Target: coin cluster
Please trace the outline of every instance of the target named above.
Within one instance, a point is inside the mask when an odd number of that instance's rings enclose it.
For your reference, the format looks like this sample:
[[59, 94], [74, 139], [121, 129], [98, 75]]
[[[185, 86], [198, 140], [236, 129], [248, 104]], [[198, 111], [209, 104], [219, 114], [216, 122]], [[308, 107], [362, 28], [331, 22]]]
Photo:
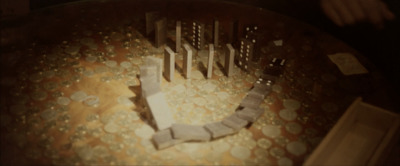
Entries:
[[[173, 164], [178, 165], [218, 165], [237, 164], [261, 165], [265, 164], [278, 165], [298, 165], [311, 152], [338, 118], [338, 113], [346, 103], [348, 96], [339, 102], [340, 88], [335, 87], [341, 78], [338, 74], [329, 70], [315, 70], [324, 64], [315, 64], [308, 61], [318, 46], [301, 32], [294, 32], [293, 37], [297, 40], [285, 40], [278, 46], [268, 42], [261, 48], [263, 55], [259, 64], [255, 64], [247, 73], [235, 67], [233, 76], [226, 77], [220, 67], [224, 54], [216, 50], [216, 59], [221, 60], [213, 64], [214, 72], [212, 79], [205, 79], [201, 70], [202, 62], [206, 57], [199, 54], [194, 59], [192, 76], [191, 80], [187, 80], [177, 73], [175, 82], [163, 82], [162, 89], [166, 95], [176, 122], [199, 125], [219, 121], [232, 114], [262, 73], [262, 66], [273, 58], [285, 55], [288, 61], [283, 73], [272, 86], [271, 93], [261, 102], [260, 107], [266, 111], [253, 124], [233, 135], [207, 142], [187, 142], [165, 150], [157, 151], [150, 138], [156, 131], [143, 115], [143, 106], [138, 99], [140, 95], [139, 68], [145, 56], [163, 57], [163, 48], [154, 48], [147, 38], [141, 34], [142, 23], [139, 16], [107, 24], [108, 20], [95, 16], [99, 11], [87, 11], [82, 9], [77, 11], [82, 17], [71, 23], [72, 31], [70, 37], [51, 44], [39, 41], [20, 48], [10, 57], [1, 56], [5, 63], [15, 64], [8, 74], [2, 76], [0, 84], [2, 88], [0, 122], [2, 132], [1, 139], [8, 151], [1, 158], [13, 158], [18, 155], [18, 161], [12, 161], [23, 165], [39, 162], [56, 165], [122, 165], [126, 164], [149, 165]], [[284, 36], [285, 22], [274, 25], [278, 28], [271, 32], [274, 38]], [[177, 66], [182, 65], [182, 54], [177, 54]], [[350, 87], [352, 82], [341, 81], [339, 86]], [[185, 32], [186, 20], [181, 23]], [[221, 34], [223, 39], [226, 34]]]

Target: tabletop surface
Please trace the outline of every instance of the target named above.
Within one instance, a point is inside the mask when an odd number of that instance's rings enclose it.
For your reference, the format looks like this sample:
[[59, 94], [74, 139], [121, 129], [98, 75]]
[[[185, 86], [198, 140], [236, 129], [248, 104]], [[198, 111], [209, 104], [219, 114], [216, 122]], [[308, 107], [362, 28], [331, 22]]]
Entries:
[[[119, 1], [90, 1], [73, 3], [40, 10], [16, 20], [7, 20], [2, 23], [1, 82], [1, 163], [29, 165], [41, 164], [68, 165], [114, 164], [143, 165], [301, 165], [356, 97], [360, 96], [367, 102], [391, 110], [395, 110], [393, 103], [387, 95], [389, 88], [371, 63], [356, 51], [328, 34], [298, 21], [260, 8], [216, 1]], [[141, 114], [139, 68], [145, 56], [164, 57], [163, 47], [156, 48], [145, 34], [145, 12], [160, 11], [168, 20], [167, 38], [175, 41], [175, 21], [182, 21], [183, 43], [188, 43], [192, 21], [204, 22], [206, 32], [206, 44], [211, 43], [213, 20], [218, 19], [220, 23], [220, 40], [215, 52], [214, 71], [211, 79], [206, 79], [202, 71], [207, 59], [207, 50], [196, 50], [193, 57], [192, 79], [184, 79], [181, 69], [175, 71], [175, 80], [170, 82], [163, 78], [161, 88], [166, 97], [176, 122], [197, 125], [219, 121], [233, 113], [261, 74], [265, 66], [274, 58], [286, 59], [283, 74], [272, 87], [272, 93], [267, 96], [260, 106], [266, 111], [257, 121], [235, 134], [218, 139], [204, 142], [187, 142], [161, 150], [156, 149], [151, 138], [156, 131]], [[223, 70], [223, 47], [227, 42], [227, 30], [233, 19], [241, 25], [256, 25], [263, 37], [259, 50], [261, 57], [260, 61], [252, 63], [248, 73], [235, 66], [233, 77], [225, 76]], [[369, 71], [365, 74], [344, 75], [327, 55], [351, 54]], [[179, 52], [176, 57], [176, 68], [182, 68], [183, 55]], [[239, 28], [239, 35], [243, 29]]]

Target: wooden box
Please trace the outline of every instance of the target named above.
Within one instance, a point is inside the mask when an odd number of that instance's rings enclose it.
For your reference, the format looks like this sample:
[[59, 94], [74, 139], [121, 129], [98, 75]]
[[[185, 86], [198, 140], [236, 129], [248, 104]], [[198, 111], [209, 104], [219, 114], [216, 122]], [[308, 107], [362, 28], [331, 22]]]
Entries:
[[305, 166], [326, 165], [382, 165], [390, 151], [392, 146], [398, 141], [400, 119], [398, 114], [386, 110], [363, 102], [361, 98], [357, 98], [318, 146], [304, 163]]

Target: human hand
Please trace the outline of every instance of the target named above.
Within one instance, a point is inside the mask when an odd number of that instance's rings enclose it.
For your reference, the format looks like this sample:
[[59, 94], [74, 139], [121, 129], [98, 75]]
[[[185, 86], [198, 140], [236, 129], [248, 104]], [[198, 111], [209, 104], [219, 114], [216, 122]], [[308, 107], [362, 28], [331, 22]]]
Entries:
[[385, 20], [394, 20], [395, 16], [388, 8], [385, 3], [380, 0], [321, 0], [321, 7], [326, 15], [337, 25], [340, 26], [349, 25], [353, 24], [357, 22], [369, 22], [373, 24], [378, 28], [382, 28]]

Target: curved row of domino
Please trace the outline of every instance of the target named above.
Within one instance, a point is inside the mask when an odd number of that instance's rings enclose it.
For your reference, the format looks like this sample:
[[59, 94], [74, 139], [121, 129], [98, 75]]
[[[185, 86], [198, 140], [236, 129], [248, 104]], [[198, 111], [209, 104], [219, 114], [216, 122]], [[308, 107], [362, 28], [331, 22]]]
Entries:
[[[163, 94], [160, 89], [160, 84], [157, 80], [157, 75], [160, 75], [160, 70], [157, 70], [157, 65], [154, 65], [154, 60], [145, 59], [145, 65], [140, 67], [141, 73], [140, 79], [142, 88], [142, 97], [145, 101], [153, 117], [159, 131], [154, 134], [152, 139], [158, 150], [159, 149], [163, 149], [187, 141], [208, 141], [236, 133], [241, 129], [245, 127], [248, 127], [260, 117], [264, 113], [264, 109], [259, 107], [263, 100], [271, 91], [271, 87], [276, 80], [282, 73], [285, 60], [278, 59], [274, 58], [270, 64], [265, 69], [260, 77], [254, 84], [252, 88], [241, 102], [239, 106], [234, 113], [220, 121], [202, 125], [197, 125], [181, 124], [175, 123], [171, 114], [167, 103]], [[161, 64], [161, 62], [156, 63]]]

